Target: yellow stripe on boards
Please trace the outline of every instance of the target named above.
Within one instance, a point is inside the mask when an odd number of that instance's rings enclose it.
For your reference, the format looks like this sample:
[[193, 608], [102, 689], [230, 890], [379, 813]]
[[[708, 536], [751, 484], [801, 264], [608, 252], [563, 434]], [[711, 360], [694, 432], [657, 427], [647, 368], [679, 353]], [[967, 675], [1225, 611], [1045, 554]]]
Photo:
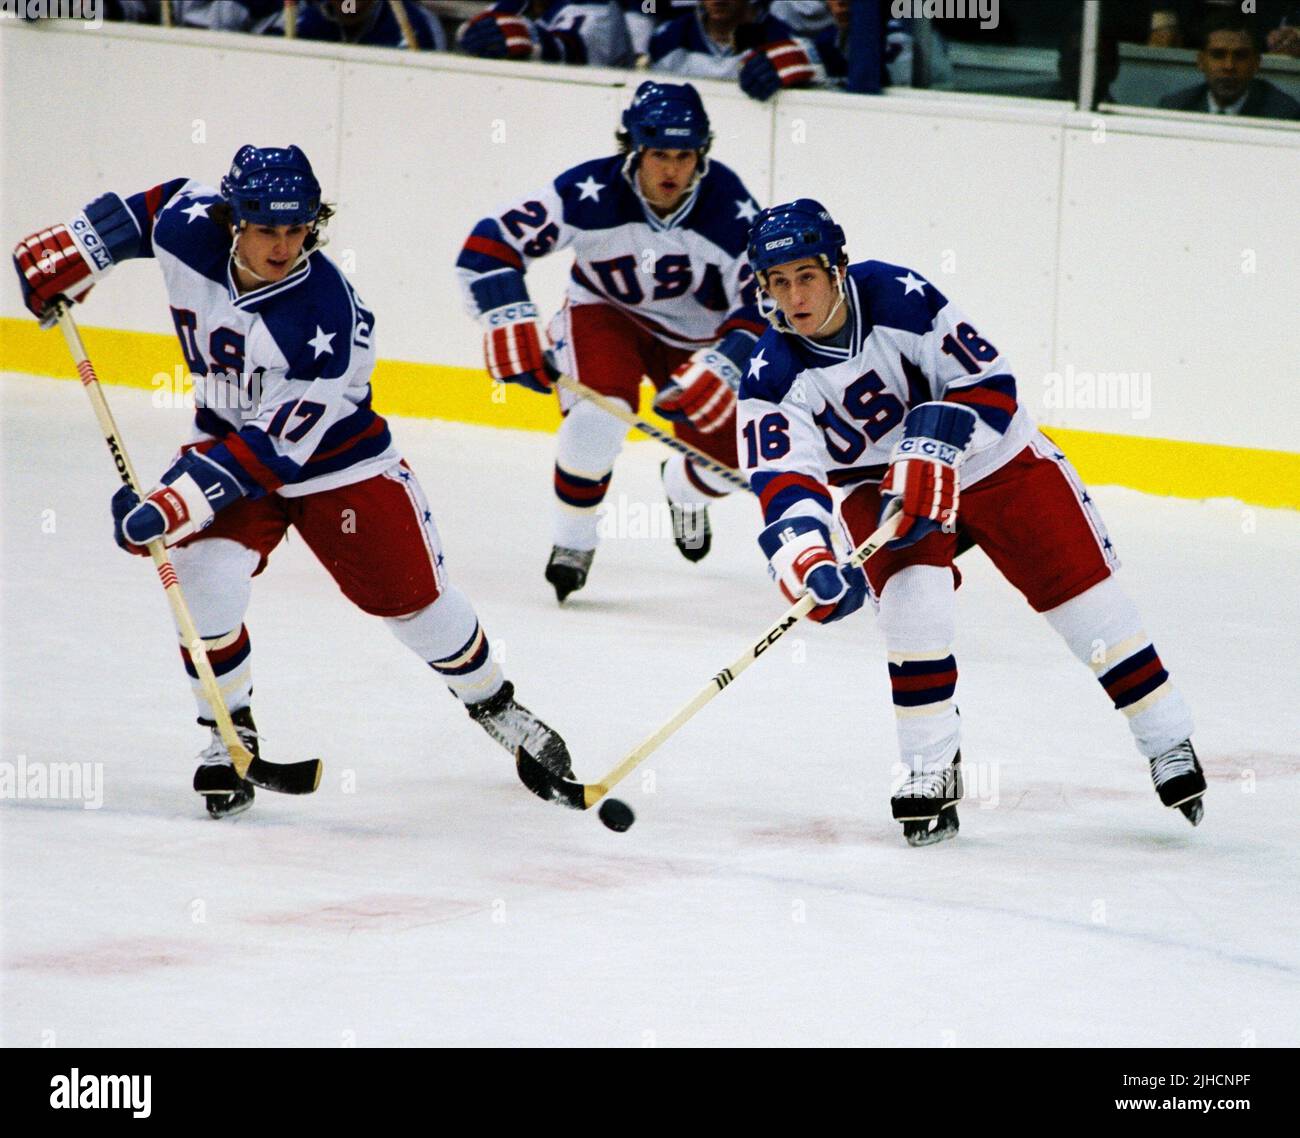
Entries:
[[[1234, 498], [1257, 505], [1300, 509], [1300, 454], [1260, 449], [1045, 427], [1045, 432], [1062, 448], [1085, 482], [1095, 485], [1117, 484], [1154, 494], [1194, 498]], [[375, 409], [384, 414], [441, 419], [504, 428], [554, 432], [560, 421], [557, 400], [514, 385], [493, 384], [482, 369], [380, 359], [373, 375]], [[176, 369], [183, 366], [174, 336], [92, 327], [83, 329], [89, 353], [102, 382], [149, 389], [175, 382]], [[33, 319], [0, 318], [0, 370], [76, 380], [76, 369], [60, 337], [40, 329]], [[642, 386], [640, 415], [668, 429], [670, 425], [651, 411], [652, 392]]]
[[1197, 499], [1232, 498], [1261, 506], [1300, 508], [1300, 454], [1259, 449], [1046, 427], [1042, 430], [1060, 446], [1085, 483], [1095, 485], [1118, 484], [1149, 493]]

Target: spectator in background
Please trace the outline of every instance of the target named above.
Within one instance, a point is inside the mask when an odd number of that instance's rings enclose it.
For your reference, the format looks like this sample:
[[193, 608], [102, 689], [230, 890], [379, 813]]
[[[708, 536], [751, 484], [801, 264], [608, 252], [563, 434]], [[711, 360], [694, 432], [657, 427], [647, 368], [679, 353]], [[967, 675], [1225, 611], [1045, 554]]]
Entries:
[[765, 100], [784, 87], [816, 86], [825, 80], [825, 71], [811, 42], [795, 37], [788, 25], [765, 12], [762, 5], [744, 0], [701, 0], [695, 10], [660, 25], [650, 39], [650, 70], [691, 78], [738, 78], [741, 88], [754, 99]]
[[[401, 27], [387, 0], [311, 0], [299, 5], [296, 34], [298, 39], [331, 42], [341, 42], [369, 46], [406, 47]], [[416, 36], [418, 49], [427, 51], [447, 49], [446, 37], [439, 21], [414, 0], [400, 0]], [[285, 25], [283, 9], [266, 29], [266, 34], [283, 35]]]
[[457, 35], [457, 45], [463, 52], [483, 58], [538, 59], [543, 61], [616, 67], [631, 66], [634, 57], [632, 43], [623, 11], [615, 0], [576, 2], [572, 0], [502, 0], [462, 25]]
[[1300, 59], [1300, 4], [1298, 4], [1282, 17], [1279, 25], [1272, 28], [1266, 34], [1266, 52], [1281, 54]]
[[1300, 103], [1271, 83], [1256, 76], [1261, 63], [1259, 46], [1252, 28], [1234, 13], [1212, 17], [1207, 23], [1203, 45], [1197, 54], [1197, 66], [1205, 77], [1204, 82], [1166, 96], [1158, 103], [1161, 108], [1215, 114], [1291, 120], [1300, 120]]
[[282, 0], [173, 0], [170, 8], [174, 25], [219, 30], [244, 32], [264, 30], [283, 8]]
[[[798, 35], [811, 39], [833, 24], [834, 19], [830, 10], [832, 6], [829, 0], [771, 0], [767, 8], [769, 14], [781, 20]], [[888, 6], [889, 0], [885, 0], [884, 6]]]
[[619, 0], [625, 19], [636, 57], [648, 56], [650, 36], [659, 25], [684, 14], [685, 10], [695, 6], [694, 0], [655, 0], [650, 5], [643, 0]]
[[[853, 5], [851, 0], [827, 0], [827, 8], [833, 22], [816, 35], [814, 44], [826, 71], [829, 86], [842, 87], [847, 78]], [[881, 25], [880, 34], [883, 38], [881, 86], [911, 86], [913, 81], [913, 38], [905, 20], [888, 18], [888, 8], [883, 4], [878, 7]]]
[[[1291, 37], [1277, 34], [1300, 23], [1300, 2], [1296, 0], [1250, 0], [1248, 9], [1245, 0], [1149, 0], [1148, 29], [1144, 37], [1126, 35], [1121, 38], [1145, 43], [1149, 46], [1180, 47], [1193, 45], [1203, 40], [1208, 21], [1231, 17], [1241, 19], [1245, 10], [1249, 10], [1258, 28], [1269, 29], [1267, 51], [1283, 50], [1273, 45], [1291, 43]], [[1133, 0], [1123, 0], [1131, 5]]]

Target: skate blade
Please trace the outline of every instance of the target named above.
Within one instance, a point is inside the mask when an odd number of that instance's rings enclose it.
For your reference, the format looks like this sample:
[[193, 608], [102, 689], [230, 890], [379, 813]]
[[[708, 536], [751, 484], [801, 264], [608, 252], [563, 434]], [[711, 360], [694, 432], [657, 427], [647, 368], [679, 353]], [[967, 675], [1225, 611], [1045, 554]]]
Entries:
[[1202, 798], [1200, 796], [1179, 804], [1176, 808], [1181, 811], [1193, 827], [1198, 826], [1203, 817], [1204, 809]]
[[209, 817], [218, 820], [235, 817], [250, 809], [254, 800], [252, 796], [246, 798], [232, 806], [228, 807], [223, 805], [221, 799], [231, 797], [210, 795], [205, 800]]
[[[955, 837], [959, 830], [959, 823], [955, 808], [949, 808], [936, 819], [921, 819], [904, 821], [904, 836], [910, 846], [915, 848], [932, 845]], [[934, 827], [930, 828], [930, 821], [935, 821]]]

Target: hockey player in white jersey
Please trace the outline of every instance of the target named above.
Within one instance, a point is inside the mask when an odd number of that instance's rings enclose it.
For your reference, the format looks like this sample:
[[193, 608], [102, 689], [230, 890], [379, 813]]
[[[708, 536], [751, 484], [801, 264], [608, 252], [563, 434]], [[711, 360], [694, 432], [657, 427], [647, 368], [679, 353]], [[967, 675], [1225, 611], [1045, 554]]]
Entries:
[[633, 61], [632, 42], [622, 10], [614, 0], [500, 0], [462, 25], [457, 34], [457, 46], [466, 53], [484, 58], [502, 58], [612, 67], [630, 66]]
[[[126, 486], [111, 501], [116, 540], [124, 549], [144, 555], [146, 543], [160, 537], [173, 549], [173, 563], [240, 736], [256, 757], [259, 747], [252, 712], [251, 644], [244, 622], [252, 581], [292, 525], [353, 603], [384, 620], [394, 634], [432, 668], [484, 729], [512, 754], [520, 744], [538, 745], [548, 766], [568, 768], [567, 750], [560, 736], [515, 701], [467, 596], [449, 582], [437, 529], [419, 483], [393, 443], [387, 423], [370, 408], [375, 318], [322, 248], [321, 228], [331, 214], [306, 156], [299, 148], [240, 148], [219, 192], [190, 179], [174, 179], [132, 196], [104, 193], [70, 221], [40, 230], [19, 242], [13, 253], [27, 306], [45, 320], [55, 299], [80, 300], [116, 263], [153, 256], [163, 273], [175, 326], [194, 384], [196, 412], [191, 435], [157, 487], [141, 500]], [[237, 777], [185, 645], [181, 646], [203, 724], [212, 730], [193, 783], [213, 817], [235, 814], [251, 806], [254, 784]]]
[[[618, 154], [581, 164], [475, 225], [456, 264], [469, 311], [483, 324], [487, 369], [493, 378], [547, 392], [554, 387], [523, 275], [534, 259], [572, 246], [575, 254], [564, 307], [548, 328], [559, 370], [635, 411], [644, 375], [659, 389], [654, 406], [674, 422], [677, 436], [726, 466], [736, 466], [734, 413], [741, 366], [764, 327], [755, 304], [758, 291], [745, 258], [746, 237], [758, 207], [738, 176], [708, 155], [711, 138], [708, 119], [697, 91], [692, 86], [645, 82], [623, 115]], [[557, 444], [553, 549], [545, 572], [560, 601], [584, 586], [598, 541], [598, 513], [627, 429], [622, 421], [566, 393]], [[732, 492], [731, 484], [680, 454], [673, 454], [662, 473], [679, 550], [694, 562], [709, 552], [708, 502]]]
[[[1199, 823], [1206, 781], [1190, 741], [1191, 720], [1129, 598], [1113, 577], [1119, 563], [1094, 502], [1059, 448], [1040, 432], [1017, 398], [1016, 381], [1003, 354], [929, 282], [909, 269], [872, 260], [848, 265], [842, 231], [818, 202], [802, 199], [762, 212], [750, 235], [749, 258], [767, 297], [772, 324], [749, 359], [740, 392], [738, 424], [742, 462], [763, 505], [766, 527], [758, 538], [773, 574], [790, 600], [810, 590], [818, 603], [813, 620], [840, 620], [872, 597], [885, 638], [901, 756], [908, 773], [892, 797], [892, 810], [912, 845], [930, 844], [957, 832], [956, 802], [961, 798], [959, 717], [955, 703], [954, 596], [961, 574], [953, 563], [959, 537], [974, 541], [1094, 673], [1116, 708], [1124, 713], [1162, 801]], [[838, 565], [830, 537], [834, 509], [831, 486], [845, 491], [839, 515], [855, 546], [895, 512], [902, 515], [896, 538], [866, 562], [866, 574]]]

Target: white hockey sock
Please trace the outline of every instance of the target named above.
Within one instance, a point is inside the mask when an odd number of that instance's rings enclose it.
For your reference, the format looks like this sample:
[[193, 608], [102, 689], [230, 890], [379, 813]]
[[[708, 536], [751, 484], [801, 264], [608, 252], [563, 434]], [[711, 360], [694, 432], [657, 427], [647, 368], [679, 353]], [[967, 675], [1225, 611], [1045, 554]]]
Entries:
[[[249, 705], [252, 693], [251, 642], [242, 620], [251, 596], [251, 580], [260, 555], [236, 542], [222, 538], [210, 538], [171, 550], [171, 559], [228, 709], [233, 712]], [[183, 663], [187, 671], [199, 716], [211, 722], [216, 716], [206, 696], [187, 645], [182, 641], [180, 646]]]
[[1125, 713], [1140, 753], [1151, 759], [1191, 736], [1191, 714], [1180, 693], [1174, 688], [1149, 637], [1142, 628], [1139, 611], [1112, 576], [1043, 615], [1068, 644], [1074, 655], [1093, 670], [1117, 709]]
[[950, 568], [919, 565], [902, 569], [889, 578], [880, 597], [879, 622], [885, 636], [901, 760], [912, 773], [942, 770], [950, 764], [960, 745], [959, 717], [953, 699], [958, 670], [950, 649], [955, 632], [953, 576]]
[[581, 550], [594, 550], [598, 543], [597, 528], [599, 509], [607, 492], [615, 460], [621, 449], [628, 428], [622, 421], [602, 411], [590, 402], [584, 400], [577, 403], [567, 414], [558, 432], [554, 487], [556, 498], [553, 527], [553, 543], [558, 546]]
[[712, 502], [733, 492], [735, 487], [720, 476], [687, 458], [684, 454], [674, 453], [667, 461], [663, 474], [663, 484], [669, 501], [679, 505], [696, 508], [708, 505]]
[[471, 602], [458, 588], [448, 587], [433, 603], [415, 613], [400, 617], [385, 617], [385, 623], [400, 640], [440, 675], [454, 694], [466, 704], [479, 702], [489, 698], [501, 688], [503, 681], [501, 668], [492, 656], [488, 639], [480, 625]]

